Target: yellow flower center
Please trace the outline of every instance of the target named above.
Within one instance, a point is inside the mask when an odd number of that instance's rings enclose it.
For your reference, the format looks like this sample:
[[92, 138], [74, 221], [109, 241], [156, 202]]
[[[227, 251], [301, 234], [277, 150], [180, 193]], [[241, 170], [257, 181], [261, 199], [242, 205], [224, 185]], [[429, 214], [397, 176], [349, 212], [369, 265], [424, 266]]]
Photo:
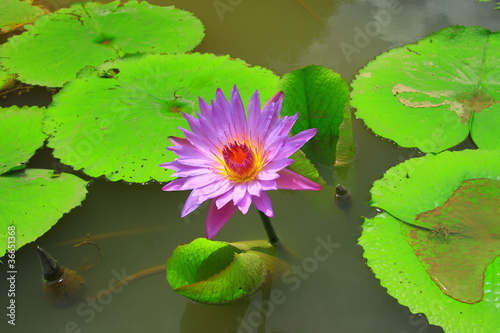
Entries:
[[241, 182], [253, 179], [257, 171], [259, 171], [261, 167], [260, 159], [256, 157], [253, 151], [248, 147], [246, 143], [240, 143], [234, 142], [224, 146], [222, 153], [224, 158], [225, 170], [231, 180]]

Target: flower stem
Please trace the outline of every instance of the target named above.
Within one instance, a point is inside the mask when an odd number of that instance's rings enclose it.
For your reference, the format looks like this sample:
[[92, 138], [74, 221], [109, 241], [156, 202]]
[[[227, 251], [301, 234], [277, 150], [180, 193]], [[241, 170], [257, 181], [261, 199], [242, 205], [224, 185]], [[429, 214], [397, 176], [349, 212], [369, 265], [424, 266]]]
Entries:
[[279, 241], [279, 239], [271, 223], [271, 221], [269, 217], [262, 212], [258, 211], [268, 237], [269, 241], [272, 245], [276, 245]]

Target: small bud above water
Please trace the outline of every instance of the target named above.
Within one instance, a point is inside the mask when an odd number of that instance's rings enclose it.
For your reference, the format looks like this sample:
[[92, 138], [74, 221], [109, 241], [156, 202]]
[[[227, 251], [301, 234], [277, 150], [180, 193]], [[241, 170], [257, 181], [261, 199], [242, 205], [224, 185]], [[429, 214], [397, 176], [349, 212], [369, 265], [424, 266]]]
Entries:
[[348, 190], [343, 186], [339, 184], [338, 184], [335, 189], [335, 202], [340, 209], [347, 209], [351, 207], [352, 203], [352, 198]]
[[53, 305], [61, 307], [66, 307], [73, 303], [78, 301], [84, 297], [87, 288], [84, 279], [76, 272], [59, 265], [55, 259], [43, 249], [37, 246], [37, 250], [43, 275], [43, 293], [47, 300]]

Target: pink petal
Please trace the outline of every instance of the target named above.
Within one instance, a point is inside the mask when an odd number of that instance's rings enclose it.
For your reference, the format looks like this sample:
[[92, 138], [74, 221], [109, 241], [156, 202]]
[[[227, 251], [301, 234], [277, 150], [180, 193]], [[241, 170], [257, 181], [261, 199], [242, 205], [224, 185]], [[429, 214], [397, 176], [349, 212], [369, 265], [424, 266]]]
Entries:
[[206, 239], [212, 239], [237, 210], [237, 206], [236, 206], [231, 203], [226, 204], [221, 209], [217, 209], [215, 202], [215, 198], [211, 202], [210, 207], [208, 213], [206, 227]]
[[321, 186], [302, 176], [294, 172], [287, 169], [283, 169], [278, 172], [280, 176], [276, 181], [277, 186], [279, 189], [298, 190], [321, 190]]
[[272, 204], [271, 200], [266, 192], [263, 191], [260, 197], [253, 197], [253, 202], [258, 210], [262, 212], [269, 217], [273, 217], [273, 213]]

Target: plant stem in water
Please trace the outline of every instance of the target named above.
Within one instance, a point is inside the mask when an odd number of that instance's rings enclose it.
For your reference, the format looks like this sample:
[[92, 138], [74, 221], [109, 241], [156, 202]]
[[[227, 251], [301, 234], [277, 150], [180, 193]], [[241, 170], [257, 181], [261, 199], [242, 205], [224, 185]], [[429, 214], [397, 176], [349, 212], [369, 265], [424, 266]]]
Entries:
[[279, 239], [271, 223], [271, 221], [269, 217], [262, 212], [258, 211], [268, 237], [269, 241], [272, 245], [276, 245], [279, 241]]

